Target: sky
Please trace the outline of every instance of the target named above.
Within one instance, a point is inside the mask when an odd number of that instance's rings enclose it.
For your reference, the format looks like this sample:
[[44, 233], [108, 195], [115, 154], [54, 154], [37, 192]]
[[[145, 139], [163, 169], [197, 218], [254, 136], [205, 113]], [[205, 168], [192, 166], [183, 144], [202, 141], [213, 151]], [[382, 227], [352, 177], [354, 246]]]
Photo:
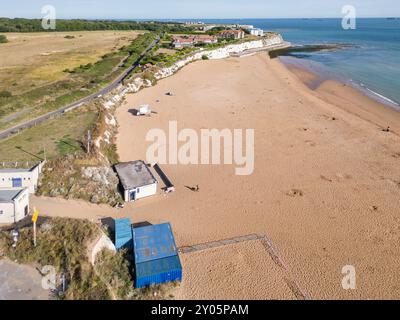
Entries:
[[57, 18], [114, 19], [162, 19], [233, 18], [289, 18], [342, 17], [341, 10], [344, 5], [352, 5], [356, 8], [358, 17], [400, 17], [400, 0], [10, 0], [2, 0], [0, 4], [0, 17], [42, 18], [41, 9], [44, 5], [51, 5], [56, 8]]

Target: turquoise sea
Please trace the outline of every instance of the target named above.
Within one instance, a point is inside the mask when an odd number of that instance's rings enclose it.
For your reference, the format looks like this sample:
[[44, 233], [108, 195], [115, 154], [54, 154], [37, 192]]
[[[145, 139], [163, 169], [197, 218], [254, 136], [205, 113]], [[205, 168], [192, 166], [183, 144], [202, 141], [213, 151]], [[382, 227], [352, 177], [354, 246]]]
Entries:
[[339, 50], [328, 52], [298, 53], [299, 63], [312, 66], [313, 70], [318, 70], [334, 78], [351, 83], [377, 99], [396, 107], [400, 107], [400, 18], [366, 18], [357, 20], [356, 30], [343, 30], [340, 19], [233, 19], [213, 20], [205, 19], [200, 21], [208, 23], [227, 23], [250, 24], [268, 31], [276, 31], [283, 35], [284, 39], [298, 46], [317, 44], [350, 44], [355, 46]]

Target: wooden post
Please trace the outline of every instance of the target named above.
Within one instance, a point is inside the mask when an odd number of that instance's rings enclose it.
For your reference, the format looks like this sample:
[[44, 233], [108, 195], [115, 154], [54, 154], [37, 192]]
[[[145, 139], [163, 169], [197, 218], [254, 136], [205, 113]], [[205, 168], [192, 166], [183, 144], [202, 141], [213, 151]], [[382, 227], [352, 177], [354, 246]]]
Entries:
[[34, 213], [32, 217], [33, 227], [33, 239], [34, 247], [36, 247], [37, 243], [37, 231], [36, 224], [38, 217], [39, 213], [36, 209], [35, 207], [34, 209]]
[[87, 152], [89, 155], [90, 151], [90, 145], [91, 135], [90, 130], [88, 130], [88, 135], [87, 148]]
[[33, 243], [34, 241], [34, 246], [35, 248], [37, 244], [36, 237], [36, 220], [33, 224], [33, 230], [34, 236]]

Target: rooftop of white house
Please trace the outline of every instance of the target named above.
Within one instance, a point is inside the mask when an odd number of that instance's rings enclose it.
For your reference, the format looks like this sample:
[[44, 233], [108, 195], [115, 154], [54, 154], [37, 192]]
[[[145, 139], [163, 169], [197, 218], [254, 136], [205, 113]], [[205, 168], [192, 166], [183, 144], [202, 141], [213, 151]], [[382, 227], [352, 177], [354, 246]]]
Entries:
[[28, 172], [32, 171], [32, 169], [16, 168], [7, 168], [3, 169], [0, 169], [0, 173], [17, 173]]
[[4, 203], [12, 202], [18, 195], [24, 191], [23, 189], [21, 190], [1, 190], [0, 188], [0, 203]]
[[145, 186], [157, 183], [157, 181], [146, 164], [141, 160], [136, 161], [121, 163], [114, 166], [120, 179], [120, 181], [125, 190], [131, 190], [136, 188]]

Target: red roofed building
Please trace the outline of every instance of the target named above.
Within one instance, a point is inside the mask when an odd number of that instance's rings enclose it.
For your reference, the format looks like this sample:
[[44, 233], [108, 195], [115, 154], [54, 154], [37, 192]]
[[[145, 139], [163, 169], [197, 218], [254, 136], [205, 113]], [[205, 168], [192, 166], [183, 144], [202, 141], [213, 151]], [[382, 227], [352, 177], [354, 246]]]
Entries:
[[210, 44], [217, 43], [218, 41], [217, 37], [213, 36], [205, 35], [195, 35], [193, 36], [185, 35], [183, 36], [174, 36], [172, 42], [172, 44], [176, 49], [180, 49], [186, 47], [191, 47], [197, 44]]
[[195, 45], [195, 37], [193, 36], [174, 36], [172, 42], [172, 43], [176, 49], [178, 49], [186, 47], [190, 47]]
[[220, 32], [219, 36], [220, 38], [236, 40], [239, 39], [243, 39], [245, 36], [245, 32], [242, 30], [225, 30], [221, 32]]

